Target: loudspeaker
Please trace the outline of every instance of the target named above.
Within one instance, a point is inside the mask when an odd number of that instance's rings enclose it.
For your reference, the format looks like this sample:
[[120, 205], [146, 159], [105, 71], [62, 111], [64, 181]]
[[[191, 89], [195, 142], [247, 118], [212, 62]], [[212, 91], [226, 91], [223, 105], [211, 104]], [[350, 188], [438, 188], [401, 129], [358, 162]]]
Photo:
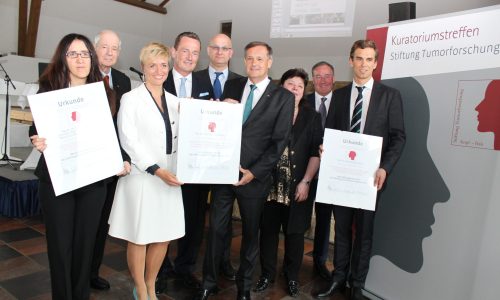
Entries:
[[399, 2], [397, 3], [393, 3], [389, 4], [389, 23], [394, 22], [412, 19], [416, 19], [416, 3], [414, 2]]

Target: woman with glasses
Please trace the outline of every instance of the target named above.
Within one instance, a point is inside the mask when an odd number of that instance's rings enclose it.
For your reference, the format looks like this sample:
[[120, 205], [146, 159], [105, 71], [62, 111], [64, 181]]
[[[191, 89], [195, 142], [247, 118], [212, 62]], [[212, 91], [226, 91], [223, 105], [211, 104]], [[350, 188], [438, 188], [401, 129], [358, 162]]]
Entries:
[[309, 197], [309, 186], [319, 167], [319, 146], [322, 142], [323, 133], [320, 116], [304, 99], [305, 88], [308, 82], [308, 74], [302, 69], [290, 69], [283, 74], [279, 84], [294, 94], [295, 98], [295, 107], [292, 131], [288, 144], [272, 173], [272, 186], [263, 210], [260, 227], [260, 251], [261, 275], [254, 289], [255, 293], [263, 291], [275, 280], [276, 274], [279, 234], [282, 229], [285, 239], [285, 251], [283, 263], [283, 271], [290, 296], [297, 297], [299, 293], [298, 274], [302, 263], [304, 248], [304, 233], [310, 227], [313, 202]]
[[150, 43], [140, 51], [140, 60], [145, 83], [123, 95], [118, 116], [118, 132], [122, 146], [131, 158], [132, 169], [130, 175], [119, 179], [109, 220], [110, 226], [109, 235], [128, 241], [127, 250], [127, 263], [135, 285], [133, 295], [135, 299], [146, 300], [156, 300], [155, 281], [170, 241], [185, 235], [183, 202], [180, 183], [176, 177], [177, 143], [179, 98], [165, 91], [163, 85], [169, 73], [169, 49], [161, 43]]
[[[30, 137], [33, 144], [42, 154], [35, 171], [39, 181], [39, 196], [45, 223], [48, 254], [51, 278], [52, 299], [90, 299], [90, 271], [95, 239], [106, 192], [104, 181], [99, 181], [55, 197], [51, 180], [43, 153], [46, 148], [50, 146], [50, 142], [37, 135], [35, 124], [30, 127]], [[97, 82], [102, 80], [98, 66], [96, 53], [92, 44], [87, 37], [79, 34], [67, 34], [59, 43], [52, 58], [51, 62], [39, 79], [39, 93], [47, 92]], [[115, 111], [113, 93], [107, 90], [111, 112]]]

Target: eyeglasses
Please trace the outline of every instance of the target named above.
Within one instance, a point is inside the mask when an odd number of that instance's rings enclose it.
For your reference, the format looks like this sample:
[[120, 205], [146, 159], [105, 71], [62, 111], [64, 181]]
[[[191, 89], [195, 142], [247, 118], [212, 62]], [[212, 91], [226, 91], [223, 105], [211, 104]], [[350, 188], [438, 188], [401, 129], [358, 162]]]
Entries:
[[79, 55], [82, 58], [89, 58], [91, 57], [91, 53], [88, 51], [79, 51], [81, 52], [74, 51], [70, 51], [66, 53], [66, 56], [73, 59], [77, 58]]
[[214, 46], [210, 46], [208, 47], [215, 51], [218, 51], [227, 52], [233, 48], [224, 47]]

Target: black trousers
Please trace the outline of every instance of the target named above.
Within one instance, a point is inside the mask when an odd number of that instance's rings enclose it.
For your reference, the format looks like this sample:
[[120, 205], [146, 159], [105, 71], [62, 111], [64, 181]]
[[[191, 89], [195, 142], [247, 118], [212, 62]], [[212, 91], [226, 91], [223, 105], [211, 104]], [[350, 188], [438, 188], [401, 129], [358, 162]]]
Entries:
[[313, 254], [313, 259], [315, 263], [319, 264], [323, 264], [327, 261], [329, 244], [330, 234], [331, 219], [333, 211], [333, 205], [322, 203], [315, 202], [315, 211], [316, 221], [314, 237]]
[[[263, 208], [266, 198], [266, 192], [262, 187], [255, 184], [249, 183], [248, 186], [238, 188], [231, 185], [215, 185], [212, 187], [213, 201], [211, 205], [208, 237], [203, 270], [203, 289], [212, 289], [216, 287], [219, 268], [222, 260], [222, 255], [224, 252], [225, 239], [231, 219], [233, 208], [234, 199], [236, 198], [240, 211], [242, 222], [242, 239], [240, 251], [240, 265], [236, 277], [236, 284], [239, 292], [250, 292], [252, 285], [252, 277], [258, 253], [258, 239], [260, 219]], [[263, 191], [261, 196], [252, 196], [247, 190], [255, 188]]]
[[[209, 189], [209, 185], [193, 184], [184, 184], [182, 188], [185, 223], [185, 236], [176, 241], [178, 249], [177, 255], [174, 261], [175, 268], [168, 257], [170, 248], [168, 251], [161, 268], [160, 273], [165, 274], [172, 270], [182, 275], [194, 272], [200, 248], [202, 242], [205, 223], [205, 218], [207, 207], [207, 201]], [[228, 230], [225, 239], [224, 256], [224, 263], [230, 263], [230, 252], [232, 237], [232, 221], [228, 225]]]
[[99, 226], [97, 232], [93, 255], [91, 269], [91, 279], [96, 279], [99, 275], [99, 269], [102, 263], [106, 240], [108, 235], [109, 226], [108, 222], [112, 206], [115, 193], [116, 187], [119, 177], [114, 175], [107, 184], [107, 188], [105, 201], [102, 209]]
[[[334, 263], [335, 269], [333, 273], [333, 280], [346, 282], [350, 280], [352, 287], [363, 287], [368, 273], [372, 242], [373, 228], [375, 212], [367, 210], [350, 208], [341, 206], [334, 206], [335, 228], [334, 259]], [[355, 224], [355, 233], [354, 244], [352, 240], [352, 229], [353, 221]], [[350, 278], [347, 278], [350, 270]]]
[[106, 185], [101, 181], [55, 197], [51, 183], [40, 181], [39, 188], [39, 196], [41, 201], [45, 224], [48, 254], [51, 278], [52, 298], [57, 300], [78, 299], [90, 299], [90, 275], [91, 263], [96, 235], [106, 194]]
[[260, 258], [262, 275], [274, 280], [276, 273], [278, 245], [279, 243], [279, 234], [282, 228], [285, 238], [285, 251], [283, 265], [283, 271], [287, 281], [293, 280], [298, 282], [298, 275], [302, 263], [304, 250], [304, 232], [300, 233], [287, 233], [287, 228], [289, 220], [290, 207], [275, 201], [267, 201], [264, 206], [260, 228]]
[[[319, 264], [323, 264], [327, 261], [329, 244], [331, 219], [333, 211], [333, 205], [315, 202], [315, 227], [313, 249], [313, 257], [314, 263]], [[311, 182], [310, 189], [310, 198], [315, 199], [316, 195], [318, 179], [316, 178]]]
[[185, 230], [185, 236], [177, 240], [177, 255], [174, 261], [175, 269], [176, 273], [181, 274], [193, 273], [203, 237], [205, 219], [205, 215], [207, 207], [207, 202], [209, 189], [209, 185], [195, 184], [186, 184], [182, 186], [182, 192], [184, 208]]

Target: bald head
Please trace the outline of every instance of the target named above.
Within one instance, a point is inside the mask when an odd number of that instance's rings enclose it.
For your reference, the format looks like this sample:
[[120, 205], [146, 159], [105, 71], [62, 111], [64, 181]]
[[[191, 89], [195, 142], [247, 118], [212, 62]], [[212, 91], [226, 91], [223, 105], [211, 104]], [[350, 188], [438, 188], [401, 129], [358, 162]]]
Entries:
[[98, 57], [98, 61], [100, 70], [105, 73], [109, 73], [111, 67], [116, 64], [121, 48], [121, 42], [117, 34], [110, 30], [103, 30], [96, 36], [94, 40], [96, 52]]
[[232, 44], [231, 39], [227, 35], [223, 34], [217, 34], [210, 40], [207, 49], [207, 53], [209, 57], [211, 67], [218, 71], [222, 71], [228, 67], [229, 60], [230, 60], [233, 54]]

